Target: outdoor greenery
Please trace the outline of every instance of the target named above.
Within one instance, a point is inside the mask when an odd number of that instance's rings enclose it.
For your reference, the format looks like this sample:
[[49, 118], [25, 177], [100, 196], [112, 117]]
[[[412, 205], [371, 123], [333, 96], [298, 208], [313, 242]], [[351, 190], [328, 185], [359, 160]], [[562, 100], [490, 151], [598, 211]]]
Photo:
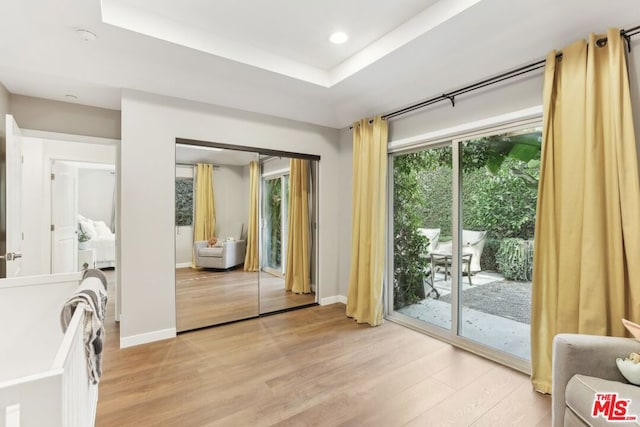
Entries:
[[394, 189], [394, 303], [395, 309], [417, 302], [425, 297], [424, 292], [425, 269], [426, 261], [425, 254], [428, 243], [428, 239], [417, 231], [423, 224], [422, 210], [424, 201], [420, 192], [415, 190], [421, 186], [420, 172], [427, 167], [425, 156], [421, 153], [402, 155], [395, 158], [393, 171]]
[[533, 189], [518, 175], [514, 174], [512, 170], [522, 171], [523, 174], [537, 178], [537, 170], [524, 165], [513, 159], [507, 159], [495, 174], [485, 171], [481, 174], [475, 173], [463, 174], [463, 179], [475, 178], [475, 189], [464, 193], [463, 221], [465, 229], [488, 230], [490, 236], [495, 238], [518, 237], [526, 239], [533, 236], [535, 225], [535, 220], [537, 189]]
[[[461, 157], [462, 217], [464, 229], [488, 231], [481, 262], [483, 270], [498, 271], [508, 279], [519, 280], [531, 280], [532, 245], [526, 241], [532, 241], [534, 232], [541, 141], [540, 132], [531, 132], [518, 135], [500, 135], [475, 139], [462, 143], [460, 149]], [[423, 282], [426, 239], [417, 232], [417, 228], [441, 228], [440, 242], [452, 239], [452, 147], [446, 146], [415, 153], [400, 155], [394, 158], [394, 301], [397, 307], [405, 306], [424, 298]]]
[[267, 224], [269, 224], [269, 229], [268, 233], [265, 237], [268, 248], [266, 252], [267, 258], [267, 266], [274, 268], [280, 268], [282, 259], [281, 247], [282, 233], [282, 193], [281, 178], [265, 180], [265, 211]]
[[192, 225], [193, 219], [193, 178], [189, 178], [177, 177], [175, 184], [175, 212], [176, 226], [188, 226]]
[[84, 231], [80, 225], [78, 225], [78, 242], [82, 243], [90, 240], [90, 236]]
[[506, 238], [501, 241], [500, 247], [496, 255], [496, 258], [499, 269], [506, 279], [522, 281], [527, 281], [531, 280], [532, 274], [532, 262], [533, 240], [525, 240], [518, 238]]

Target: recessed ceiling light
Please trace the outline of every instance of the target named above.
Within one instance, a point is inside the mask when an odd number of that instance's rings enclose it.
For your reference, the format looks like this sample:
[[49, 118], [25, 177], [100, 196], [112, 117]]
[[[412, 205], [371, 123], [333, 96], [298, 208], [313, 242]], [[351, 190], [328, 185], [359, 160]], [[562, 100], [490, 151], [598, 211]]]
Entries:
[[76, 29], [76, 34], [83, 40], [88, 42], [96, 40], [97, 37], [96, 34], [86, 29], [78, 28], [80, 29]]
[[331, 35], [329, 39], [332, 43], [337, 44], [341, 44], [345, 43], [348, 39], [348, 35], [346, 33], [342, 32], [336, 32], [332, 34]]
[[64, 97], [71, 100], [76, 100], [79, 98], [75, 95], [71, 94], [65, 94]]

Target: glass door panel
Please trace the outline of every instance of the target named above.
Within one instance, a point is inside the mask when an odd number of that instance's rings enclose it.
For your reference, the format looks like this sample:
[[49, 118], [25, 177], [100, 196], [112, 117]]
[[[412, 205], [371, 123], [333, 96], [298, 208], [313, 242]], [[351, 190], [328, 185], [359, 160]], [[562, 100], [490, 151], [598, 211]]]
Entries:
[[[295, 286], [296, 276], [299, 281], [301, 276], [294, 271], [290, 283], [286, 283], [286, 274], [287, 268], [296, 269], [295, 264], [302, 260], [301, 256], [293, 259], [294, 265], [287, 265], [287, 251], [289, 236], [293, 239], [294, 249], [304, 236], [298, 233], [289, 234], [289, 211], [292, 203], [297, 201], [290, 198], [290, 178], [291, 174], [289, 158], [275, 158], [271, 157], [264, 160], [262, 166], [262, 217], [261, 221], [262, 229], [260, 287], [260, 313], [263, 314], [316, 303], [315, 280], [315, 267], [310, 270], [310, 293], [299, 293], [300, 289]], [[308, 228], [310, 232], [309, 237], [312, 241], [316, 241], [315, 232], [311, 230], [317, 214], [317, 209], [314, 184], [317, 161], [308, 161], [307, 165], [309, 169], [308, 181], [310, 196], [306, 200], [308, 204], [309, 218]], [[310, 265], [315, 265], [316, 247], [312, 242], [309, 257]], [[300, 202], [305, 197], [298, 197], [297, 209], [301, 209]], [[299, 229], [302, 222], [297, 224]]]
[[397, 153], [390, 158], [391, 215], [390, 222], [388, 313], [390, 317], [440, 336], [456, 344], [507, 362], [513, 366], [526, 367], [530, 356], [530, 324], [533, 251], [541, 145], [541, 127], [516, 127], [491, 135], [425, 147], [419, 151], [407, 154]]
[[393, 160], [393, 309], [398, 313], [447, 330], [451, 329], [452, 310], [451, 305], [452, 279], [451, 274], [452, 248], [452, 145], [448, 145], [413, 153], [396, 155]]
[[283, 205], [287, 206], [283, 201], [282, 183], [281, 176], [273, 179], [266, 179], [264, 182], [263, 203], [264, 217], [263, 250], [264, 255], [263, 262], [263, 268], [267, 271], [278, 276], [282, 276], [283, 256], [282, 243], [283, 245], [283, 230], [282, 226], [283, 222]]
[[531, 282], [533, 255], [533, 246], [540, 158], [540, 129], [529, 129], [522, 131], [495, 135], [460, 142], [461, 218], [460, 262], [461, 280], [459, 287], [460, 314], [459, 335], [526, 360], [530, 359], [530, 334]]

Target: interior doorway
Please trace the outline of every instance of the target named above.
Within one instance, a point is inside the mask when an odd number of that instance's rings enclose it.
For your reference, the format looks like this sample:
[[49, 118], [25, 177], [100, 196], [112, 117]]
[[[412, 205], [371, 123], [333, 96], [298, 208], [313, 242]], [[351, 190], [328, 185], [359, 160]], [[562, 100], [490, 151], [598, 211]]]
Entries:
[[62, 160], [53, 160], [51, 179], [51, 222], [52, 226], [51, 251], [51, 273], [66, 273], [91, 268], [110, 268], [116, 266], [115, 247], [115, 200], [116, 186], [115, 165], [107, 163], [74, 162]]

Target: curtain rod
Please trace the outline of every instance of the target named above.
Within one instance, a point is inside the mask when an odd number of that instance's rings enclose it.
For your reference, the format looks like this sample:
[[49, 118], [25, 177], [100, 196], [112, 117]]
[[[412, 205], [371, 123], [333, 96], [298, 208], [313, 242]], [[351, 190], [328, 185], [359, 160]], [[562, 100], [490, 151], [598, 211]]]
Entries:
[[[509, 71], [466, 86], [461, 88], [403, 108], [385, 114], [380, 117], [383, 119], [391, 119], [442, 101], [447, 101], [451, 102], [452, 107], [455, 107], [455, 97], [495, 84], [502, 82], [545, 67], [546, 59], [542, 59]], [[640, 25], [624, 30], [620, 30], [620, 35], [625, 39], [629, 53], [631, 50], [631, 37], [640, 34]], [[604, 38], [598, 39], [596, 43], [599, 45], [607, 40], [605, 36]], [[559, 53], [556, 57], [561, 58], [563, 53]], [[354, 127], [350, 125], [350, 130]]]

